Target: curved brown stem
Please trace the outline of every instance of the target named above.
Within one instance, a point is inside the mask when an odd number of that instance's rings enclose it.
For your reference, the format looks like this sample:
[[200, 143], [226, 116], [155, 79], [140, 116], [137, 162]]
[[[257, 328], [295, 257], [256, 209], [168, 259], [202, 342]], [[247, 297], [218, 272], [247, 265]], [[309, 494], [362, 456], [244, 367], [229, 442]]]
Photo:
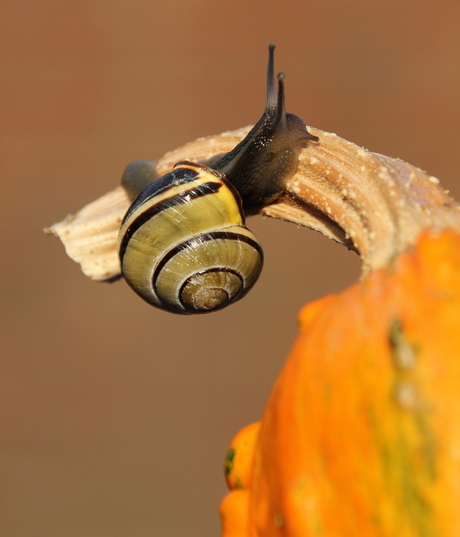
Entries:
[[[279, 201], [262, 209], [261, 214], [291, 222], [313, 229], [359, 253], [363, 262], [363, 275], [375, 269], [389, 264], [396, 254], [412, 246], [423, 229], [430, 227], [450, 227], [460, 231], [460, 208], [441, 187], [438, 180], [418, 168], [400, 160], [370, 152], [331, 133], [309, 127], [310, 132], [319, 137], [319, 143], [310, 143], [300, 154], [298, 172], [287, 182], [285, 194]], [[77, 215], [51, 227], [49, 231], [60, 237], [65, 244], [67, 253], [80, 264], [87, 275], [96, 280], [109, 280], [120, 274], [116, 249], [116, 238], [120, 222], [130, 203], [127, 194], [120, 187], [81, 210]], [[243, 139], [251, 127], [196, 140], [168, 153], [152, 166], [160, 176], [166, 173], [179, 161], [188, 160], [211, 165], [221, 155], [229, 151]]]

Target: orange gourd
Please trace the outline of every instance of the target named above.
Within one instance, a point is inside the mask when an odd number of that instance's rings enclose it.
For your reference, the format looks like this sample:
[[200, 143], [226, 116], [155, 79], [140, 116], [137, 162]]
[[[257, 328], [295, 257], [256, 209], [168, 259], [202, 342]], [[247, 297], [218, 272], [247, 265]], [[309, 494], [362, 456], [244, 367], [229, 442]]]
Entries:
[[220, 504], [219, 513], [222, 529], [222, 537], [240, 537], [247, 535], [249, 524], [249, 504], [250, 498], [249, 491], [242, 489], [231, 490], [225, 497]]
[[256, 422], [245, 427], [239, 431], [232, 441], [227, 452], [224, 467], [224, 471], [227, 485], [230, 490], [241, 489], [247, 489], [251, 480], [255, 447], [260, 429], [260, 422]]
[[460, 364], [460, 235], [452, 230], [423, 232], [414, 250], [399, 255], [388, 267], [377, 270], [364, 280], [336, 296], [331, 295], [306, 306], [301, 313], [299, 337], [276, 383], [264, 413], [258, 440], [254, 447], [254, 465], [250, 484], [249, 513], [244, 515], [245, 536], [281, 537], [342, 536], [378, 537], [383, 536], [414, 537], [426, 536], [455, 537], [460, 535]]
[[250, 535], [277, 536], [394, 536], [404, 537], [435, 536], [452, 537], [460, 535], [460, 336], [460, 237], [455, 231], [425, 232], [413, 251], [399, 255], [389, 267], [376, 271], [365, 280], [337, 296], [329, 296], [305, 307], [300, 316], [300, 335], [274, 388], [263, 417], [251, 485]]
[[247, 534], [249, 521], [249, 505], [250, 495], [248, 489], [252, 478], [252, 474], [256, 444], [259, 434], [260, 426], [260, 422], [256, 422], [245, 427], [238, 432], [232, 441], [227, 452], [224, 465], [224, 472], [227, 485], [230, 490], [221, 503], [219, 511], [222, 527], [222, 537], [236, 537]]

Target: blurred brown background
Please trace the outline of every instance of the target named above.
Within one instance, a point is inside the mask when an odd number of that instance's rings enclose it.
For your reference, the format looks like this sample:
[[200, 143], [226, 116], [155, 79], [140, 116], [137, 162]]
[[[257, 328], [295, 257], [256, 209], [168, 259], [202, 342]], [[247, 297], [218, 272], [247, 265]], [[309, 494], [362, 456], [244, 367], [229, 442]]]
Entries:
[[245, 0], [221, 1], [95, 0], [18, 0], [0, 2], [0, 128], [2, 277], [1, 282], [1, 463], [0, 534], [11, 537], [71, 537], [218, 536], [218, 504], [225, 491], [221, 467], [228, 442], [243, 425], [260, 418], [269, 391], [296, 335], [296, 315], [302, 304], [331, 292], [338, 292], [358, 278], [358, 257], [314, 233], [286, 224], [254, 217], [248, 223], [265, 248], [266, 262], [261, 280], [246, 299], [219, 314], [183, 318], [149, 308], [121, 282], [110, 285], [92, 283], [66, 256], [59, 241], [41, 230], [116, 186], [126, 163], [139, 158], [154, 159], [190, 140], [256, 122], [264, 108], [267, 44], [277, 43], [276, 68], [287, 73], [287, 108], [313, 126], [332, 131], [374, 151], [400, 157], [431, 172], [460, 199], [457, 177], [460, 141], [460, 2], [451, 0], [436, 3], [420, 0], [347, 0]]

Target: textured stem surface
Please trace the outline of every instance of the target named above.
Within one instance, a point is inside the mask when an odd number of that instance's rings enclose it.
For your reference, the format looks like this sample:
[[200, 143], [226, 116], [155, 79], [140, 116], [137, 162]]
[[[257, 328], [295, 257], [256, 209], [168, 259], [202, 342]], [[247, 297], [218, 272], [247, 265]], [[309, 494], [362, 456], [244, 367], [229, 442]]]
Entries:
[[[319, 143], [311, 143], [300, 154], [298, 172], [287, 182], [285, 195], [278, 202], [261, 209], [261, 214], [291, 222], [313, 229], [359, 253], [363, 262], [363, 275], [388, 264], [396, 254], [413, 246], [423, 229], [450, 227], [460, 231], [460, 209], [439, 184], [438, 179], [401, 160], [370, 152], [333, 134], [309, 127], [310, 132], [320, 138]], [[120, 271], [116, 247], [117, 235], [122, 217], [131, 203], [122, 187], [118, 188], [85, 207], [78, 213], [51, 227], [48, 231], [60, 237], [69, 256], [81, 265], [84, 272], [93, 280], [106, 281], [119, 277]], [[167, 154], [152, 165], [160, 176], [166, 173], [179, 161], [204, 162], [210, 166], [222, 154], [228, 152], [244, 138], [250, 127], [199, 139]]]

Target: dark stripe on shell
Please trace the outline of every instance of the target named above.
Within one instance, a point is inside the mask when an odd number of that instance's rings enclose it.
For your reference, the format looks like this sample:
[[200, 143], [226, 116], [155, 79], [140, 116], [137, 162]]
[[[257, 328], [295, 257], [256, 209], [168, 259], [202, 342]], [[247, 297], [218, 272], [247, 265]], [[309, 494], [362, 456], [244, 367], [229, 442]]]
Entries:
[[136, 231], [149, 220], [159, 213], [172, 207], [188, 203], [195, 199], [211, 194], [215, 194], [222, 187], [222, 183], [218, 182], [207, 182], [188, 191], [186, 190], [180, 193], [165, 199], [160, 202], [153, 205], [138, 215], [128, 228], [125, 231], [120, 245], [119, 254], [121, 262], [123, 264], [123, 259], [126, 249], [131, 238]]
[[178, 167], [159, 178], [144, 189], [134, 201], [123, 218], [122, 224], [144, 203], [154, 197], [180, 184], [185, 184], [194, 181], [198, 178], [201, 171], [200, 169], [196, 170], [189, 167]]

